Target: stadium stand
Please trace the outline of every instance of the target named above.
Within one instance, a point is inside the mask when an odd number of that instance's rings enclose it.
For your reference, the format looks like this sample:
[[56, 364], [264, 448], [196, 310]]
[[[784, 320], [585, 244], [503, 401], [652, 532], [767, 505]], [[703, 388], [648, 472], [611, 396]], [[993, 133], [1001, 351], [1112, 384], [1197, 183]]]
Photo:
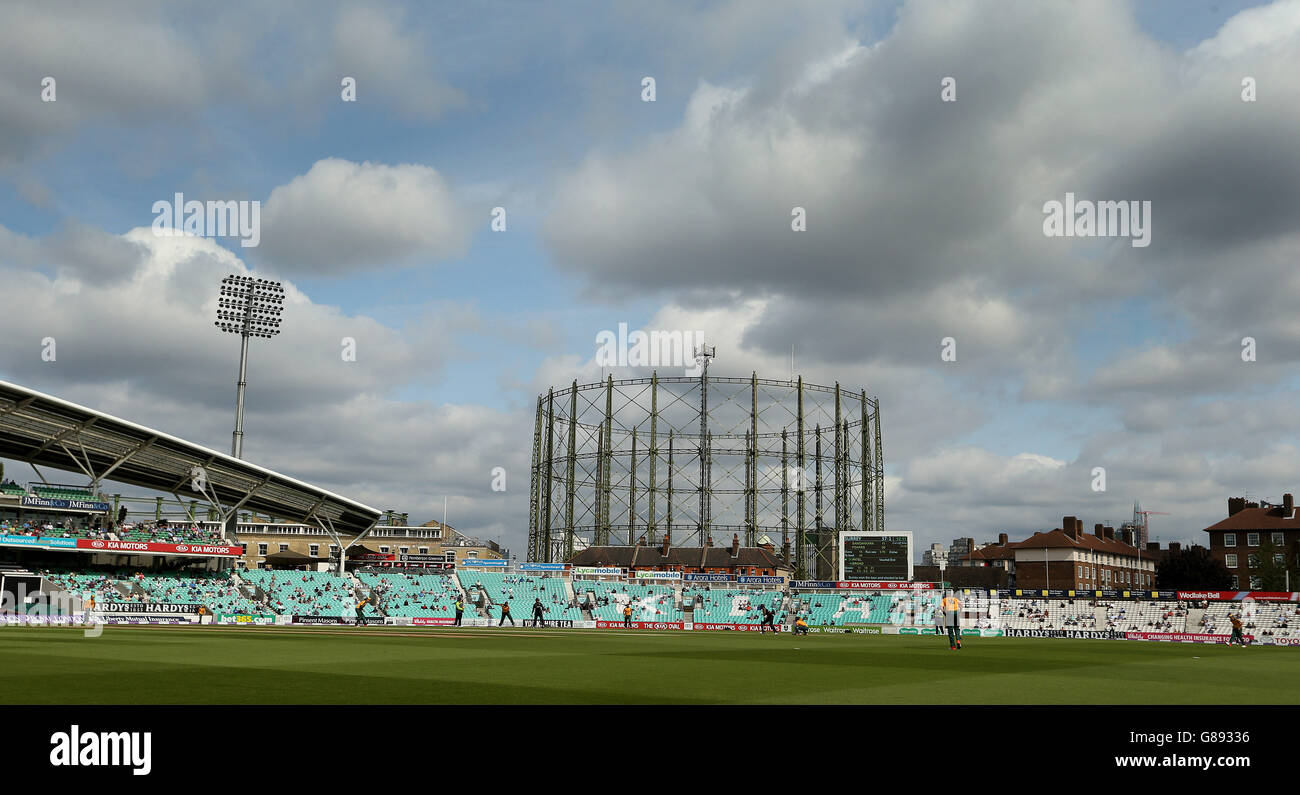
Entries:
[[801, 594], [795, 598], [799, 604], [797, 614], [803, 616], [811, 625], [826, 626], [842, 626], [847, 624], [880, 623], [890, 623], [890, 614], [902, 603], [895, 603], [895, 596], [883, 594], [870, 595], [859, 592], [824, 592]]
[[1145, 632], [1185, 632], [1188, 609], [1186, 603], [1165, 601], [1151, 602], [1130, 602], [1099, 600], [1096, 604], [1098, 609], [1105, 612], [1097, 618], [1105, 622], [1105, 628], [1118, 631]]
[[115, 572], [77, 572], [69, 570], [51, 570], [47, 569], [40, 572], [50, 589], [68, 592], [83, 600], [93, 597], [99, 602], [110, 601], [125, 601], [130, 599], [129, 582], [129, 574], [123, 571]]
[[39, 523], [25, 522], [20, 525], [15, 522], [0, 522], [0, 534], [61, 538], [78, 538], [125, 541], [197, 544], [224, 544], [226, 540], [219, 531], [205, 529], [198, 527], [177, 527], [151, 528], [144, 525], [125, 525], [113, 531], [105, 529], [96, 530], [84, 524], [71, 526], [49, 522]]
[[1001, 625], [1008, 628], [1032, 630], [1065, 629], [1091, 630], [1109, 628], [1105, 626], [1098, 626], [1096, 610], [1090, 600], [1060, 599], [1006, 599], [1001, 602]]
[[284, 615], [335, 617], [354, 615], [354, 608], [358, 600], [349, 581], [328, 572], [312, 572], [293, 570], [249, 570], [241, 573], [245, 582], [260, 589], [266, 596], [266, 603], [273, 612]]
[[89, 489], [70, 486], [56, 485], [43, 485], [31, 484], [31, 490], [34, 495], [46, 499], [64, 499], [89, 500], [95, 497]]
[[116, 540], [146, 542], [198, 544], [217, 544], [226, 542], [220, 531], [206, 529], [196, 526], [185, 527], [181, 526], [153, 527], [142, 525], [123, 525], [114, 533]]
[[1259, 638], [1267, 637], [1280, 638], [1300, 638], [1300, 605], [1288, 602], [1280, 603], [1255, 602], [1251, 603], [1231, 602], [1210, 602], [1198, 626], [1192, 627], [1188, 631], [1207, 634], [1227, 634], [1231, 632], [1230, 615], [1241, 614], [1244, 633]]
[[779, 591], [720, 589], [692, 589], [692, 596], [697, 598], [693, 615], [693, 622], [703, 623], [759, 624], [762, 620], [760, 605], [765, 605], [777, 612], [777, 622], [784, 622], [786, 617], [781, 613], [785, 595]]
[[582, 612], [569, 592], [567, 581], [558, 577], [535, 577], [526, 575], [462, 570], [457, 573], [462, 586], [468, 590], [478, 585], [488, 601], [487, 616], [494, 620], [501, 620], [501, 602], [510, 601], [512, 616], [516, 622], [531, 619], [534, 600], [540, 598], [545, 611], [544, 615], [547, 620], [583, 620]]
[[420, 617], [453, 618], [455, 614], [455, 603], [461, 592], [452, 577], [442, 574], [417, 574], [362, 571], [356, 574], [357, 578], [376, 597], [379, 608], [385, 615], [397, 617]]
[[242, 593], [236, 580], [227, 572], [203, 572], [160, 574], [119, 570], [111, 572], [86, 572], [45, 570], [42, 574], [51, 588], [69, 592], [83, 600], [93, 595], [98, 603], [111, 601], [150, 604], [170, 603], [177, 604], [201, 604], [216, 612], [233, 613], [262, 612], [262, 608]]
[[11, 496], [25, 496], [27, 493], [26, 489], [17, 483], [10, 481], [6, 481], [0, 484], [0, 494]]
[[678, 622], [684, 619], [673, 587], [655, 584], [629, 583], [575, 580], [574, 589], [591, 595], [593, 601], [592, 614], [595, 621], [623, 621], [622, 606], [631, 601], [633, 609], [632, 620], [640, 622]]

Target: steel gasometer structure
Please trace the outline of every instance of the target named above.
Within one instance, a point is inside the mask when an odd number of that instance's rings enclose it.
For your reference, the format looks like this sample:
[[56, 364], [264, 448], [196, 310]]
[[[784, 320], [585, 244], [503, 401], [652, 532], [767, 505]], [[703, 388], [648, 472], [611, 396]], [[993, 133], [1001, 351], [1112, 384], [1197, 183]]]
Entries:
[[671, 543], [675, 546], [729, 545], [735, 533], [746, 547], [769, 542], [798, 579], [834, 579], [838, 570], [838, 536], [842, 530], [884, 530], [883, 464], [879, 402], [860, 392], [790, 380], [709, 376], [707, 357], [701, 375], [623, 379], [553, 388], [538, 398], [532, 456], [528, 561], [561, 562], [587, 546]]

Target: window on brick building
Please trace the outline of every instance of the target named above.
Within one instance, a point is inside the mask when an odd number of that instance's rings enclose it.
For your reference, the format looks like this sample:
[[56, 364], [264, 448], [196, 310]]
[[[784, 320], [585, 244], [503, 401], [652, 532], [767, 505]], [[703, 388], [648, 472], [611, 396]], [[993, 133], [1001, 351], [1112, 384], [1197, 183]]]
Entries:
[[1253, 547], [1259, 546], [1260, 540], [1260, 534], [1256, 532], [1257, 533], [1248, 533], [1247, 538], [1247, 542], [1248, 546]]
[[1235, 554], [1225, 554], [1225, 566], [1230, 569], [1236, 568], [1238, 565], [1238, 556]]
[[1224, 543], [1223, 541], [1225, 547], [1235, 547], [1237, 543], [1236, 533], [1225, 533], [1223, 539], [1224, 537]]
[[1272, 532], [1271, 537], [1272, 543], [1276, 546], [1284, 546], [1284, 534], [1281, 532]]

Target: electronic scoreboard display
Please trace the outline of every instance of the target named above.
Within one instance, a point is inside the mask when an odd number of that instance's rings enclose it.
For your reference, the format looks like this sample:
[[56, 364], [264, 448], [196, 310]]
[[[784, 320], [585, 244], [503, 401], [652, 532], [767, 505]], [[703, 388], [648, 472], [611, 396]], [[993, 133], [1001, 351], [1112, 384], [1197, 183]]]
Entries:
[[850, 532], [841, 534], [841, 580], [866, 580], [909, 581], [912, 577], [912, 559], [911, 554], [912, 536], [910, 532]]

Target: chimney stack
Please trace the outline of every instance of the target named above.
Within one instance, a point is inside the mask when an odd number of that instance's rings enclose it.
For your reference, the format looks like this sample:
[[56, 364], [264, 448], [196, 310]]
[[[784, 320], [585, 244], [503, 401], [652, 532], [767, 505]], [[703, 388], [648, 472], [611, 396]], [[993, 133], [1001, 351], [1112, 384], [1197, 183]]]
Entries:
[[661, 552], [661, 556], [666, 558], [668, 556], [670, 547], [670, 537], [668, 533], [666, 533], [663, 539], [660, 550]]
[[1103, 526], [1100, 522], [1094, 525], [1094, 535], [1098, 538], [1105, 538], [1105, 534]]
[[1177, 552], [1181, 550], [1181, 542], [1171, 542], [1169, 545], [1169, 551], [1173, 552]]
[[734, 557], [738, 557], [738, 553], [740, 544], [738, 534], [733, 533], [733, 541], [731, 547], [731, 555], [734, 559]]
[[1245, 508], [1245, 498], [1241, 497], [1228, 498], [1228, 515], [1231, 516], [1241, 511]]
[[1115, 540], [1115, 532], [1113, 527], [1108, 526], [1103, 528], [1104, 537], [1109, 540]]
[[1148, 542], [1146, 545], [1146, 550], [1149, 552], [1159, 552], [1159, 542]]
[[1000, 546], [1006, 546], [1009, 540], [1008, 534], [1004, 532], [999, 534], [998, 541]]
[[1294, 502], [1293, 495], [1289, 493], [1285, 493], [1283, 496], [1283, 507], [1288, 515], [1294, 510]]

